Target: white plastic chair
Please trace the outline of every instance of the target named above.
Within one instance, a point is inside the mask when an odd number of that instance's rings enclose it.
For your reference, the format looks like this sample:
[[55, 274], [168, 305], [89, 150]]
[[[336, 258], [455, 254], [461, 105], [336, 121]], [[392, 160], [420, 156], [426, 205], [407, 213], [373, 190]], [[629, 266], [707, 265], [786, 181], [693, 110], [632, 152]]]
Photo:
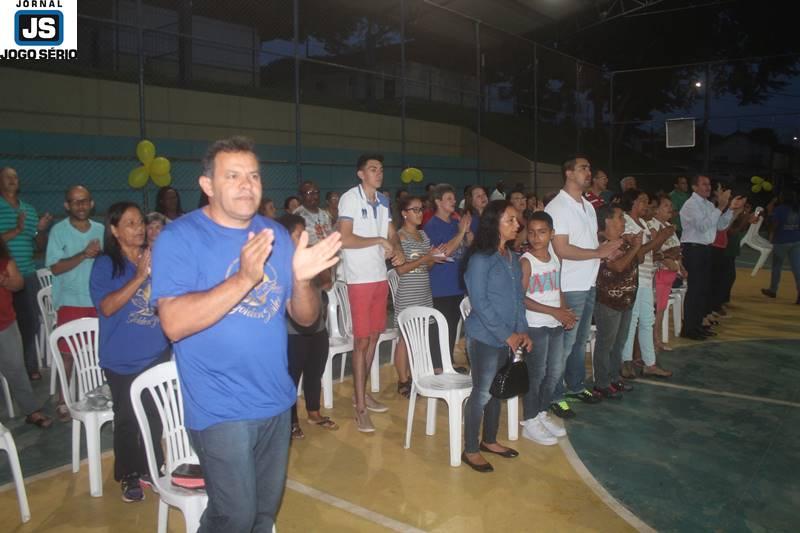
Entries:
[[465, 296], [461, 301], [459, 305], [460, 312], [461, 316], [457, 325], [456, 334], [456, 343], [459, 340], [461, 335], [465, 318], [471, 311], [471, 305], [467, 296]]
[[163, 426], [162, 436], [165, 443], [166, 474], [162, 476], [151, 476], [159, 496], [158, 533], [166, 533], [168, 517], [169, 506], [177, 507], [184, 515], [186, 529], [187, 533], [193, 533], [198, 529], [201, 516], [207, 505], [208, 498], [205, 491], [186, 489], [172, 485], [171, 474], [180, 464], [199, 464], [199, 460], [190, 443], [184, 421], [183, 400], [175, 362], [170, 361], [158, 365], [142, 373], [133, 381], [130, 391], [132, 406], [137, 419], [144, 443], [148, 469], [152, 474], [159, 471], [148, 420], [142, 399], [143, 393], [150, 394], [154, 402]]
[[7, 407], [9, 419], [13, 419], [15, 415], [13, 400], [11, 396], [9, 386], [7, 381], [5, 377], [0, 372], [0, 384], [2, 385], [3, 391], [4, 396]]
[[52, 358], [48, 340], [56, 322], [56, 312], [53, 306], [52, 299], [52, 290], [51, 285], [40, 289], [37, 294], [37, 299], [41, 320], [39, 336], [36, 347], [40, 361], [46, 361], [47, 365], [50, 369], [50, 395], [54, 395], [56, 391], [56, 380], [57, 372], [53, 369]]
[[[519, 418], [519, 408], [518, 397], [515, 397], [507, 399], [508, 436], [509, 440], [516, 441], [519, 437], [519, 430], [518, 426]], [[472, 309], [470, 301], [468, 296], [465, 296], [462, 300], [459, 305], [462, 321], [466, 321]], [[442, 359], [444, 360], [444, 355], [442, 355]]]
[[7, 452], [10, 466], [16, 490], [22, 522], [24, 523], [29, 521], [31, 517], [27, 495], [18, 455], [14, 439], [10, 431], [0, 423], [0, 448]]
[[[72, 472], [77, 473], [80, 467], [80, 427], [82, 423], [85, 428], [89, 469], [90, 492], [93, 497], [101, 497], [103, 493], [100, 432], [103, 425], [113, 420], [113, 412], [111, 408], [100, 410], [88, 408], [85, 404], [85, 394], [106, 383], [100, 364], [97, 347], [99, 340], [99, 323], [97, 318], [82, 318], [67, 323], [55, 329], [50, 336], [50, 348], [58, 373], [66, 405], [72, 418]], [[77, 402], [71, 391], [58, 343], [63, 337], [74, 360], [73, 386], [77, 392]]]
[[[45, 356], [47, 348], [49, 331], [45, 329], [45, 318], [40, 309], [40, 313], [41, 317], [39, 330], [37, 334], [36, 345], [37, 354], [40, 368], [45, 364]], [[37, 278], [39, 285], [39, 289], [52, 286], [52, 281], [53, 275], [49, 268], [41, 268], [36, 271]], [[55, 379], [51, 377], [51, 386], [55, 384]], [[48, 358], [47, 362], [49, 365], [50, 361]], [[54, 393], [51, 389], [51, 395]]]
[[661, 327], [662, 335], [661, 343], [667, 344], [669, 340], [669, 323], [670, 313], [672, 313], [673, 325], [673, 334], [676, 338], [680, 334], [682, 319], [682, 297], [680, 293], [673, 293], [669, 297], [668, 303], [663, 315]]
[[[379, 353], [381, 344], [386, 341], [391, 341], [391, 361], [393, 362], [396, 345], [399, 340], [399, 330], [395, 328], [388, 328], [380, 334], [376, 345], [372, 363], [370, 370], [370, 376], [371, 392], [380, 392], [380, 368]], [[344, 282], [338, 281], [334, 283], [333, 291], [337, 296], [342, 314], [347, 317], [344, 321], [348, 330], [344, 332], [346, 337], [353, 338], [352, 327], [352, 317], [347, 286]], [[343, 382], [344, 378], [347, 356], [347, 352], [344, 352], [341, 359], [340, 374], [340, 382]]]
[[754, 277], [763, 266], [773, 249], [773, 245], [768, 241], [759, 235], [759, 230], [765, 218], [759, 217], [757, 222], [750, 225], [745, 235], [741, 241], [741, 245], [746, 245], [760, 253], [760, 255], [751, 273], [751, 277]]
[[349, 312], [349, 308], [344, 308], [340, 302], [335, 289], [326, 292], [329, 298], [328, 309], [328, 322], [327, 327], [329, 335], [329, 342], [328, 355], [322, 378], [322, 386], [323, 406], [328, 409], [333, 408], [333, 398], [332, 387], [333, 383], [332, 372], [333, 357], [341, 353], [344, 360], [346, 353], [353, 350], [352, 330]]
[[[457, 468], [461, 463], [460, 457], [462, 437], [463, 402], [472, 392], [472, 381], [470, 376], [458, 374], [453, 369], [450, 359], [447, 323], [443, 315], [435, 309], [423, 307], [411, 307], [402, 311], [397, 319], [407, 347], [412, 377], [412, 385], [410, 393], [404, 448], [410, 448], [412, 427], [417, 394], [428, 397], [426, 427], [426, 435], [435, 435], [437, 398], [444, 399], [448, 404], [450, 465]], [[430, 341], [430, 318], [434, 319], [438, 328], [440, 349], [443, 370], [441, 374], [435, 374], [431, 358]]]

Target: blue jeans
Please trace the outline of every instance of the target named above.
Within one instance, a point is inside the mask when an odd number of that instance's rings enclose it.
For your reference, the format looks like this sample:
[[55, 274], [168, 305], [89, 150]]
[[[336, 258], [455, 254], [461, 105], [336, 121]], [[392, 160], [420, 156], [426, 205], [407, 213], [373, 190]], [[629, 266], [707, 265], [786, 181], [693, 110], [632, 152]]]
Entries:
[[553, 401], [563, 400], [565, 392], [577, 393], [584, 389], [585, 371], [585, 346], [589, 337], [596, 296], [596, 288], [592, 286], [589, 290], [564, 292], [565, 304], [576, 314], [578, 321], [572, 329], [564, 331], [564, 352], [566, 356], [564, 379], [566, 386], [559, 380], [553, 395]]
[[656, 365], [656, 355], [654, 346], [653, 331], [655, 321], [653, 288], [639, 286], [636, 297], [631, 313], [630, 322], [626, 340], [622, 352], [622, 361], [631, 361], [633, 357], [634, 341], [638, 330], [638, 340], [643, 361], [646, 366]]
[[464, 427], [465, 453], [479, 453], [479, 432], [483, 418], [483, 443], [496, 443], [500, 413], [500, 400], [491, 396], [490, 391], [491, 384], [498, 371], [506, 362], [509, 352], [509, 346], [497, 347], [488, 345], [476, 340], [467, 338], [470, 360], [473, 389], [466, 403], [466, 407]]
[[788, 256], [791, 268], [795, 279], [796, 287], [799, 297], [800, 295], [800, 241], [797, 242], [777, 244], [773, 244], [772, 266], [770, 290], [777, 293], [781, 275], [784, 259]]
[[247, 532], [271, 532], [285, 487], [290, 439], [290, 409], [268, 419], [224, 422], [209, 427], [201, 431], [189, 430], [190, 440], [198, 456], [203, 471], [208, 497], [208, 505], [201, 519], [199, 533], [224, 532], [228, 533]]
[[528, 334], [533, 342], [533, 349], [526, 358], [529, 380], [529, 390], [523, 399], [523, 419], [533, 419], [542, 411], [546, 411], [553, 399], [553, 394], [557, 383], [563, 374], [565, 362], [564, 353], [564, 327], [533, 327], [528, 329]]

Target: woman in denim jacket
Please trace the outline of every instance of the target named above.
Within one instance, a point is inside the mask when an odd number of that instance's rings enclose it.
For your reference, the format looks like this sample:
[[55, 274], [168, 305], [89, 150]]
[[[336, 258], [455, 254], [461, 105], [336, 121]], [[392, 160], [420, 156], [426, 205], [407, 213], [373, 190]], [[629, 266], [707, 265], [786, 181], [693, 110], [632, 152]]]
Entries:
[[[521, 268], [517, 257], [507, 245], [513, 245], [519, 228], [516, 211], [507, 200], [497, 200], [491, 202], [482, 214], [475, 238], [466, 258], [465, 284], [472, 306], [472, 311], [465, 324], [473, 385], [472, 393], [467, 401], [465, 420], [465, 449], [461, 460], [475, 470], [481, 472], [493, 472], [493, 466], [481, 456], [481, 451], [511, 458], [518, 456], [518, 452], [497, 442], [496, 438], [499, 424], [500, 402], [489, 393], [490, 386], [498, 370], [505, 364], [510, 348], [512, 352], [521, 345], [529, 351], [533, 344], [528, 336], [521, 280]], [[479, 431], [483, 417], [483, 437], [479, 440]]]

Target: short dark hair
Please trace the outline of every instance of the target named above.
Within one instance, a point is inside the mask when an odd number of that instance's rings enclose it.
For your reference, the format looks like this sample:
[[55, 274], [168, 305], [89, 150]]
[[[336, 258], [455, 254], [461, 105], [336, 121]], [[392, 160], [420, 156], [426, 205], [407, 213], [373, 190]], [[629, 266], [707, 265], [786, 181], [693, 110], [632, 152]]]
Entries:
[[446, 183], [440, 183], [433, 188], [431, 192], [431, 200], [442, 200], [443, 196], [447, 193], [452, 193], [455, 197], [455, 192], [454, 188], [450, 185]]
[[289, 205], [289, 204], [292, 200], [296, 200], [299, 203], [301, 203], [299, 198], [296, 196], [290, 196], [285, 199], [284, 204], [284, 209], [288, 209]]
[[537, 211], [532, 213], [528, 219], [528, 223], [532, 221], [541, 221], [546, 223], [551, 230], [555, 229], [552, 217], [544, 211]]
[[423, 199], [417, 196], [408, 195], [404, 198], [398, 200], [398, 210], [401, 212], [407, 210], [410, 204], [414, 201], [419, 201], [424, 205]]
[[615, 210], [621, 209], [618, 205], [605, 204], [597, 209], [596, 214], [598, 226], [598, 231], [605, 231], [606, 225], [606, 221], [614, 217]]
[[[88, 192], [91, 198], [91, 193], [87, 187], [81, 184], [75, 184], [77, 185], [72, 185], [65, 190], [64, 196], [65, 202], [69, 202], [70, 200], [69, 196], [71, 192], [77, 189], [82, 189], [87, 191]], [[9, 168], [11, 167], [7, 167], [5, 168]]]
[[293, 214], [286, 213], [276, 220], [285, 227], [289, 233], [293, 232], [297, 226], [301, 226], [305, 229], [305, 220], [302, 216]]
[[408, 193], [408, 192], [407, 188], [403, 187], [400, 187], [395, 193], [395, 199], [399, 199], [402, 194], [404, 193]]
[[630, 212], [634, 204], [642, 194], [646, 195], [649, 202], [649, 194], [641, 190], [637, 189], [629, 189], [621, 194], [620, 207], [626, 212]]
[[248, 137], [242, 136], [233, 136], [228, 138], [215, 141], [208, 149], [202, 160], [203, 175], [209, 177], [213, 177], [215, 158], [220, 153], [238, 153], [247, 152], [255, 154], [255, 144], [253, 140]]
[[356, 170], [362, 170], [365, 166], [369, 160], [376, 160], [383, 164], [384, 160], [384, 156], [381, 154], [363, 154], [359, 156], [356, 165]]
[[579, 159], [585, 159], [589, 161], [588, 157], [582, 154], [576, 154], [563, 162], [561, 166], [562, 170], [562, 177], [566, 178], [566, 172], [574, 170], [578, 158]]

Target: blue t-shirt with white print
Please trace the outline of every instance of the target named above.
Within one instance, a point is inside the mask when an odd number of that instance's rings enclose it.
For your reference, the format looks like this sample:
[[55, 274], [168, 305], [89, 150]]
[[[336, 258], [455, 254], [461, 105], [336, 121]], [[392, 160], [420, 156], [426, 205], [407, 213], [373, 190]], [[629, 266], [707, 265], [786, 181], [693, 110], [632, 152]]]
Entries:
[[224, 227], [211, 220], [200, 208], [167, 225], [156, 241], [152, 261], [152, 301], [154, 305], [162, 298], [208, 291], [239, 271], [240, 248], [247, 242], [249, 232], [257, 233], [266, 228], [273, 230], [275, 235], [272, 252], [265, 265], [263, 281], [257, 285], [216, 324], [174, 343], [174, 350], [183, 393], [186, 427], [195, 430], [201, 430], [221, 422], [269, 418], [285, 412], [296, 400], [296, 389], [288, 371], [285, 307], [292, 290], [292, 260], [294, 245], [288, 233], [281, 225], [257, 214], [245, 230]]
[[101, 311], [100, 304], [108, 295], [119, 290], [135, 277], [137, 268], [131, 261], [125, 259], [125, 270], [116, 277], [112, 277], [113, 265], [110, 256], [104, 255], [96, 259], [92, 267], [89, 286], [91, 298], [98, 312], [99, 322], [99, 357], [100, 366], [115, 373], [125, 375], [137, 374], [146, 368], [163, 354], [168, 347], [168, 341], [163, 332], [158, 317], [149, 301], [151, 286], [150, 276], [138, 287], [132, 298], [113, 314], [107, 317]]

